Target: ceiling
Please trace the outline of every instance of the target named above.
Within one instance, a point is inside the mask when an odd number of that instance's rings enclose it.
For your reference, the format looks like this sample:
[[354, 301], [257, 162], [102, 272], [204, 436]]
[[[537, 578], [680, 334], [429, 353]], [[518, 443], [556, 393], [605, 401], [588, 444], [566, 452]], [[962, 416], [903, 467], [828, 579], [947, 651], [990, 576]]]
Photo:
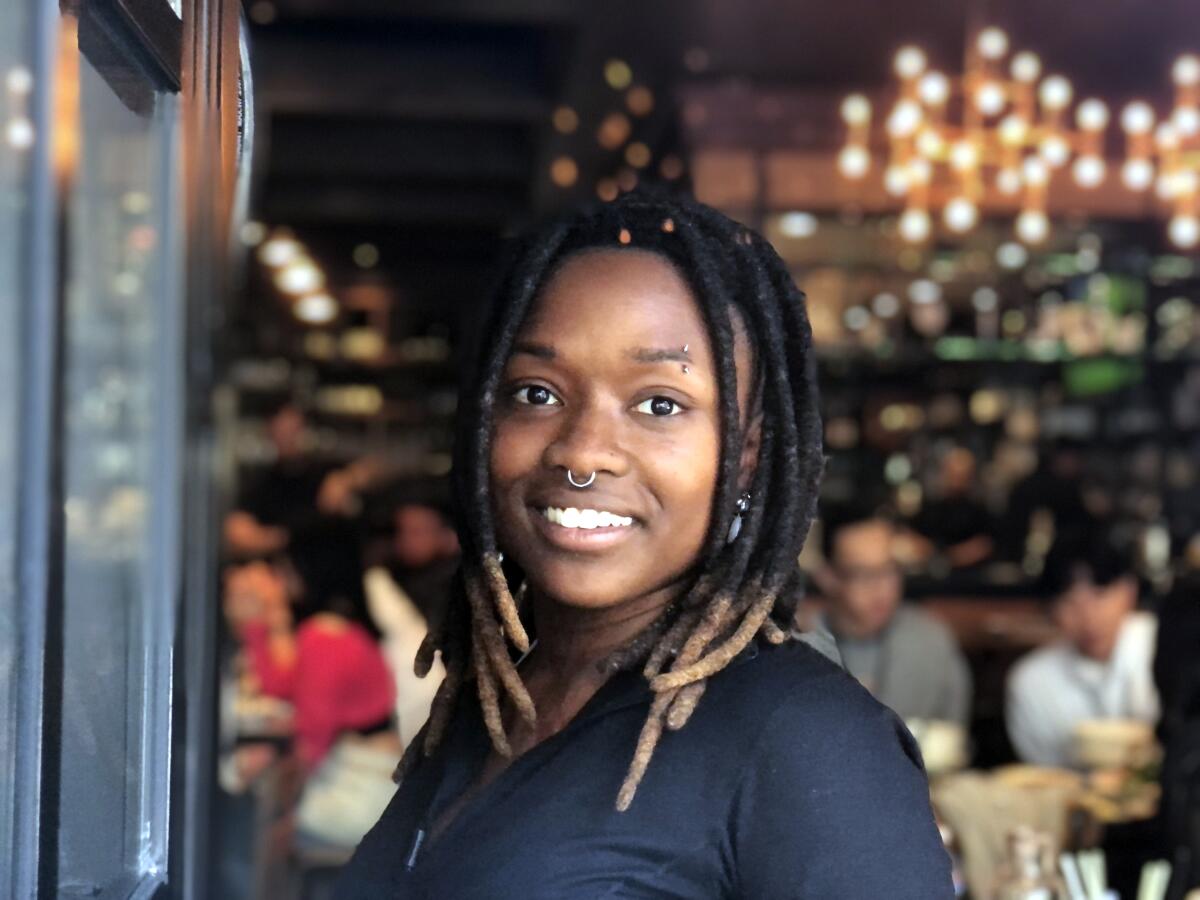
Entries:
[[[819, 116], [795, 118], [770, 97], [839, 97], [847, 90], [887, 87], [891, 54], [902, 42], [919, 42], [935, 65], [956, 70], [968, 29], [994, 23], [1009, 31], [1014, 47], [1032, 49], [1075, 83], [1080, 94], [1098, 94], [1114, 105], [1131, 96], [1164, 97], [1171, 59], [1184, 50], [1200, 51], [1200, 22], [1195, 0], [1014, 0], [968, 3], [927, 0], [839, 0], [833, 4], [781, 0], [611, 0], [607, 3], [553, 0], [248, 0], [258, 123], [252, 213], [265, 224], [293, 228], [325, 271], [335, 294], [361, 299], [361, 310], [382, 309], [389, 341], [406, 334], [456, 331], [487, 289], [490, 266], [505, 236], [563, 205], [594, 197], [597, 181], [627, 169], [622, 146], [605, 150], [596, 139], [604, 116], [625, 110], [626, 94], [605, 83], [605, 62], [618, 57], [631, 65], [633, 83], [651, 88], [655, 103], [649, 115], [633, 116], [629, 140], [647, 143], [653, 160], [639, 177], [656, 177], [658, 162], [667, 154], [688, 154], [687, 142], [833, 147], [840, 138]], [[257, 266], [251, 266], [246, 295], [237, 312], [247, 353], [294, 350], [299, 330]], [[697, 90], [724, 99], [707, 131], [683, 128], [680, 99]], [[567, 154], [580, 173], [573, 187], [558, 187], [550, 180], [550, 161]], [[560, 104], [576, 111], [580, 126], [571, 134], [557, 132], [551, 117]], [[366, 241], [379, 249], [378, 264], [364, 269], [353, 262], [353, 249]], [[351, 324], [379, 315], [359, 311], [346, 319]]]

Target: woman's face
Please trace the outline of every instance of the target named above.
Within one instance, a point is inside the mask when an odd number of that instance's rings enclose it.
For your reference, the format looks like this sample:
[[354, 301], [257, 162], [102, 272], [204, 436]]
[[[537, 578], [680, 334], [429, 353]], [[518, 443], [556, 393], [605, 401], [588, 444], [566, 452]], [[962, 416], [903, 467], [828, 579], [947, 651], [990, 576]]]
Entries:
[[[518, 336], [498, 391], [490, 463], [491, 488], [500, 546], [519, 563], [534, 588], [563, 604], [594, 609], [613, 607], [670, 587], [694, 565], [707, 533], [719, 464], [720, 428], [716, 366], [704, 321], [686, 281], [668, 261], [648, 251], [604, 249], [583, 252], [566, 260], [548, 281]], [[740, 409], [747, 409], [752, 360], [749, 343], [735, 315], [735, 354]], [[743, 484], [748, 482], [757, 450], [757, 430], [753, 427], [743, 457]], [[595, 472], [594, 482], [582, 490], [568, 484], [567, 469], [581, 482]]]

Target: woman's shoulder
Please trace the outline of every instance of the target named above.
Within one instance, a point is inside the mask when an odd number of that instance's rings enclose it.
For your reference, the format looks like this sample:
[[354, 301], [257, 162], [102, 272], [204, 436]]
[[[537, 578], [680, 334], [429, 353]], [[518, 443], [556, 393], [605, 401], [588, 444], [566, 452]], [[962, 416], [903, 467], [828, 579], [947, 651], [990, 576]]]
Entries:
[[751, 646], [723, 675], [714, 678], [709, 690], [716, 716], [740, 720], [749, 734], [756, 734], [758, 744], [803, 749], [809, 759], [822, 756], [825, 749], [832, 764], [847, 750], [886, 746], [919, 760], [910, 736], [897, 716], [875, 698], [839, 665], [806, 642], [792, 639], [778, 646], [761, 641]]

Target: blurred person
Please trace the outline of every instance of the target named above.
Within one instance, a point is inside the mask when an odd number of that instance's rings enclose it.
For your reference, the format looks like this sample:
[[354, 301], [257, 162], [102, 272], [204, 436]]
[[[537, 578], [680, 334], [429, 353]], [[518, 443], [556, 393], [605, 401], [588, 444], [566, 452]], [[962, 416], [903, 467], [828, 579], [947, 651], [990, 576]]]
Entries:
[[246, 651], [251, 670], [263, 694], [290, 700], [294, 709], [294, 750], [307, 777], [296, 816], [298, 835], [314, 842], [351, 848], [383, 809], [394, 789], [389, 776], [402, 751], [393, 723], [394, 685], [367, 611], [356, 541], [344, 522], [318, 522], [292, 538], [289, 556], [272, 564], [256, 561], [230, 571], [225, 586], [225, 612]]
[[340, 467], [313, 456], [309, 446], [309, 423], [302, 409], [290, 400], [280, 404], [268, 418], [266, 428], [275, 456], [267, 469], [249, 479], [236, 509], [226, 517], [224, 531], [226, 547], [234, 557], [242, 558], [266, 556], [286, 548], [293, 535], [329, 516], [353, 517], [359, 512], [360, 494], [388, 472], [382, 460], [367, 458]]
[[1164, 750], [1161, 779], [1163, 793], [1160, 811], [1166, 848], [1165, 856], [1174, 868], [1166, 900], [1180, 900], [1189, 889], [1200, 888], [1200, 572], [1184, 572], [1160, 607], [1158, 637], [1153, 667], [1155, 683], [1161, 699], [1162, 713], [1158, 731]]
[[453, 480], [463, 558], [446, 621], [421, 648], [423, 668], [440, 648], [448, 671], [425, 730], [407, 749], [393, 802], [342, 873], [336, 896], [559, 897], [651, 896], [756, 898], [878, 896], [932, 900], [952, 896], [949, 861], [936, 828], [918, 750], [901, 722], [840, 668], [788, 633], [796, 599], [797, 559], [815, 508], [823, 455], [811, 339], [804, 303], [786, 266], [761, 237], [706, 206], [637, 191], [577, 213], [519, 241], [480, 332], [485, 336], [460, 399]]
[[942, 623], [916, 607], [903, 602], [903, 576], [892, 551], [898, 531], [890, 520], [873, 511], [844, 509], [823, 516], [824, 538], [829, 568], [825, 582], [829, 594], [824, 616], [847, 670], [881, 701], [905, 719], [950, 721], [965, 729], [969, 726], [972, 688], [970, 670], [952, 634]]
[[391, 558], [369, 568], [365, 576], [368, 607], [373, 620], [384, 635], [384, 648], [395, 678], [397, 725], [402, 742], [407, 745], [425, 722], [437, 690], [446, 674], [439, 653], [427, 677], [417, 677], [413, 670], [417, 652], [429, 629], [429, 621], [441, 621], [450, 598], [454, 574], [458, 566], [458, 538], [440, 510], [421, 503], [403, 503], [394, 513], [394, 535], [391, 548]]
[[992, 555], [996, 545], [992, 536], [994, 525], [985, 507], [972, 497], [976, 479], [976, 461], [972, 452], [963, 447], [955, 447], [942, 456], [936, 495], [924, 504], [912, 523], [912, 527], [918, 548], [919, 557], [926, 562], [940, 557], [952, 569], [970, 568], [987, 561]]
[[1074, 728], [1081, 722], [1099, 719], [1132, 719], [1154, 724], [1159, 717], [1159, 698], [1151, 673], [1158, 624], [1151, 613], [1138, 611], [1138, 581], [1128, 552], [1105, 523], [1093, 522], [1080, 529], [1059, 534], [1045, 560], [1040, 590], [1062, 638], [1023, 657], [1008, 675], [1006, 718], [1009, 735], [1018, 756], [1024, 761], [1042, 766], [1071, 766]]
[[1074, 440], [1061, 440], [1052, 444], [1043, 446], [1035, 470], [1015, 484], [1010, 493], [999, 531], [1006, 545], [1005, 554], [1009, 559], [1020, 561], [1025, 557], [1034, 514], [1040, 509], [1049, 512], [1054, 534], [1078, 531], [1089, 518], [1083, 489], [1084, 460], [1082, 443]]

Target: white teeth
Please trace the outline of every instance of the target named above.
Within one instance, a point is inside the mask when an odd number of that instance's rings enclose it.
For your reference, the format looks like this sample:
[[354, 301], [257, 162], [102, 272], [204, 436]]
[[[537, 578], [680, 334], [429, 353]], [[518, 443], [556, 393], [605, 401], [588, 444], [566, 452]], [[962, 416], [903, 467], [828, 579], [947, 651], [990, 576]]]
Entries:
[[604, 510], [550, 507], [543, 510], [543, 514], [548, 521], [569, 528], [581, 528], [590, 530], [595, 528], [616, 527], [627, 527], [633, 525], [633, 518], [618, 515]]

